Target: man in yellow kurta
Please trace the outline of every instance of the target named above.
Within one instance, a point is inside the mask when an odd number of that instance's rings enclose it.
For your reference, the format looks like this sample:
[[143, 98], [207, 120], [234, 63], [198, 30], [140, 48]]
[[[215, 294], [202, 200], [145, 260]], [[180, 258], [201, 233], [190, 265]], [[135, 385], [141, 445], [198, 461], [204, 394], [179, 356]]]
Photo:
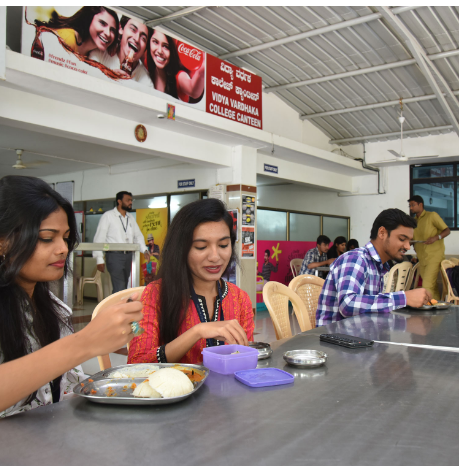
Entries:
[[421, 241], [425, 243], [415, 243], [414, 247], [420, 263], [420, 272], [422, 279], [422, 286], [432, 293], [432, 298], [439, 300], [440, 296], [437, 280], [441, 262], [444, 258], [445, 248], [443, 239], [451, 233], [443, 219], [435, 212], [427, 212], [424, 208], [423, 198], [418, 195], [414, 195], [408, 200], [411, 213], [416, 215], [417, 227], [414, 231], [414, 240]]

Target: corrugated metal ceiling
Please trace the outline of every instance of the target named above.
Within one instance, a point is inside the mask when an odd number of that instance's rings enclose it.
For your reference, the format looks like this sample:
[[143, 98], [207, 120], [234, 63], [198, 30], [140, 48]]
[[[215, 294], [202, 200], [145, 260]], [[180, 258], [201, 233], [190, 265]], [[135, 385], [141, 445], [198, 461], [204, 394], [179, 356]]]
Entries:
[[[458, 128], [458, 99], [439, 95], [439, 90], [445, 91], [443, 80], [449, 89], [459, 94], [459, 7], [440, 6], [388, 7], [392, 13], [390, 17], [381, 7], [321, 7], [296, 6], [248, 7], [121, 7], [145, 20], [160, 20], [162, 27], [213, 54], [261, 76], [265, 88], [276, 94], [300, 114], [303, 119], [309, 120], [333, 140], [339, 140], [343, 143], [358, 143], [358, 138], [400, 132], [398, 99], [404, 99], [405, 130], [407, 137], [446, 133]], [[413, 39], [440, 76], [431, 71], [432, 81], [422, 68], [411, 45]], [[361, 141], [374, 141], [397, 136], [366, 139]], [[404, 34], [399, 21], [407, 28], [409, 35]], [[352, 111], [343, 110], [351, 107], [360, 108]], [[324, 112], [329, 114], [311, 117]]]

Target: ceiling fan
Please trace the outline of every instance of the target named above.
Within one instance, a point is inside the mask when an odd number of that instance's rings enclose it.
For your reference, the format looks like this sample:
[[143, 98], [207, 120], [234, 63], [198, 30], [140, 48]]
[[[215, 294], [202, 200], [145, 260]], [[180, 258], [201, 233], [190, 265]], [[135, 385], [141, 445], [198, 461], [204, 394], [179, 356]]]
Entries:
[[47, 164], [50, 162], [44, 161], [37, 161], [26, 164], [22, 161], [22, 155], [24, 151], [23, 149], [15, 149], [16, 154], [17, 156], [16, 163], [12, 166], [13, 168], [18, 170], [29, 169], [33, 169], [38, 166], [43, 164]]
[[423, 156], [419, 156], [409, 157], [404, 154], [403, 147], [403, 126], [405, 119], [403, 115], [403, 106], [402, 99], [400, 99], [400, 115], [398, 119], [400, 123], [401, 131], [401, 148], [399, 153], [393, 150], [388, 150], [388, 152], [395, 156], [395, 159], [385, 160], [380, 161], [380, 163], [395, 162], [405, 162], [413, 160], [431, 159], [438, 158], [440, 155]]

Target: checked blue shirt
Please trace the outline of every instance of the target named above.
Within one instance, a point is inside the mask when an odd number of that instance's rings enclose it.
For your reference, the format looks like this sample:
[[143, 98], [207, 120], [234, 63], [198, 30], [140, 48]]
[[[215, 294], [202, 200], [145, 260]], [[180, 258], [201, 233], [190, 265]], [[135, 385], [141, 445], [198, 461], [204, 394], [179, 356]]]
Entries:
[[320, 294], [316, 316], [316, 326], [322, 326], [353, 316], [366, 313], [387, 313], [399, 308], [406, 306], [406, 297], [403, 291], [392, 293], [383, 293], [383, 276], [390, 270], [387, 263], [383, 264], [373, 244], [369, 242], [366, 246], [344, 253], [333, 264]]
[[316, 268], [308, 269], [308, 265], [312, 263], [316, 263], [328, 260], [327, 259], [327, 254], [325, 253], [321, 255], [317, 247], [317, 246], [312, 249], [308, 251], [305, 256], [299, 273], [300, 275], [304, 274], [315, 275]]

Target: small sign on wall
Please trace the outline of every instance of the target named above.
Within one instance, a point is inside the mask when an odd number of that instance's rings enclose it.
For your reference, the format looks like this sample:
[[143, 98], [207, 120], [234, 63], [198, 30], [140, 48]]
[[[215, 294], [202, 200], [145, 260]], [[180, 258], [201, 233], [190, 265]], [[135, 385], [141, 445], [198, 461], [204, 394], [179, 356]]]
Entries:
[[271, 165], [267, 164], [264, 164], [264, 171], [269, 172], [276, 174], [278, 174], [278, 167], [276, 166]]
[[178, 188], [194, 188], [195, 186], [195, 179], [191, 179], [187, 180], [178, 180]]

